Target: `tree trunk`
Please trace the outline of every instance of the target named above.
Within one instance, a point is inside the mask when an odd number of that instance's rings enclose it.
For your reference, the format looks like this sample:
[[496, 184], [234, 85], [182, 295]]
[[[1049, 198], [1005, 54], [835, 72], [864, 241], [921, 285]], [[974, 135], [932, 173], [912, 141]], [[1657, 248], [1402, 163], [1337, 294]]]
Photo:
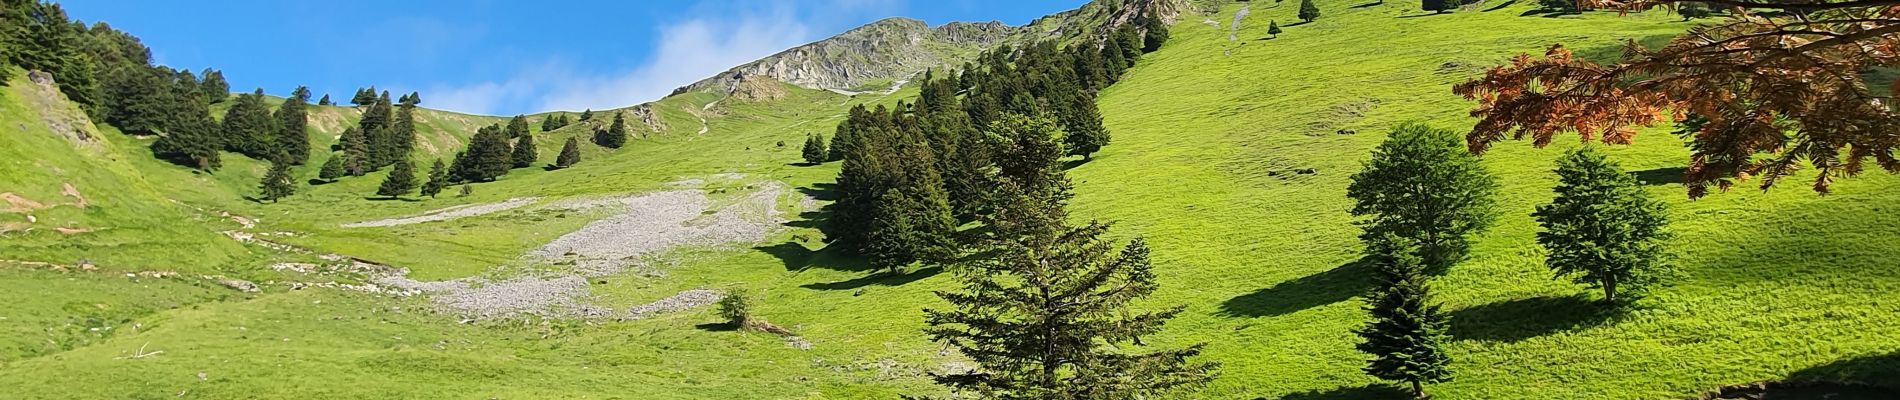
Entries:
[[1606, 297], [1606, 301], [1613, 304], [1616, 303], [1616, 280], [1613, 278], [1606, 278], [1605, 280], [1604, 289]]
[[1425, 398], [1421, 382], [1417, 380], [1410, 381], [1412, 388], [1413, 396], [1416, 398], [1421, 399]]

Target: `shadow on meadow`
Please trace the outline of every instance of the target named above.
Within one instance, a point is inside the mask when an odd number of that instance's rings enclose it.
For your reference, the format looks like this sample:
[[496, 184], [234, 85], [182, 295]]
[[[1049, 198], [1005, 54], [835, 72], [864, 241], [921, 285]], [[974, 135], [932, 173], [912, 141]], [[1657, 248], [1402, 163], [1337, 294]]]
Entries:
[[1686, 167], [1663, 167], [1651, 169], [1629, 172], [1639, 182], [1645, 185], [1658, 185], [1679, 184], [1683, 182], [1683, 177], [1686, 172]]
[[1343, 387], [1320, 391], [1308, 391], [1289, 394], [1278, 399], [1284, 400], [1371, 400], [1404, 399], [1411, 398], [1411, 393], [1398, 387], [1384, 384], [1373, 384], [1350, 387]]
[[818, 290], [852, 290], [874, 285], [879, 286], [899, 286], [934, 276], [943, 272], [944, 268], [940, 266], [931, 266], [896, 275], [885, 273], [876, 273], [862, 277], [843, 281], [824, 283], [813, 283], [800, 286], [804, 288]]
[[1866, 356], [1841, 360], [1827, 364], [1796, 371], [1783, 380], [1734, 385], [1719, 388], [1699, 397], [1712, 400], [1745, 399], [1786, 400], [1807, 399], [1848, 400], [1880, 400], [1900, 398], [1900, 351], [1881, 355]]
[[1252, 317], [1285, 315], [1307, 309], [1347, 300], [1361, 295], [1371, 290], [1374, 284], [1368, 262], [1363, 258], [1339, 266], [1330, 270], [1289, 281], [1229, 299], [1220, 306], [1219, 315]]
[[1460, 340], [1514, 342], [1558, 332], [1583, 329], [1608, 323], [1618, 314], [1615, 308], [1582, 296], [1578, 295], [1561, 297], [1552, 296], [1517, 299], [1480, 305], [1449, 312], [1449, 335]]

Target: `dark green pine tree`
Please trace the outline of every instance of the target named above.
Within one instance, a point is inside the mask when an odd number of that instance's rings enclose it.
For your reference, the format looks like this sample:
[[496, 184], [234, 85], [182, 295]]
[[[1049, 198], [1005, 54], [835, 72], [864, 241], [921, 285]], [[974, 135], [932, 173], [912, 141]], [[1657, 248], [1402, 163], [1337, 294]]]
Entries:
[[1159, 17], [1149, 16], [1142, 19], [1142, 27], [1144, 31], [1143, 50], [1144, 53], [1156, 51], [1165, 43], [1169, 36], [1168, 26]]
[[1374, 246], [1390, 253], [1372, 256], [1379, 261], [1380, 286], [1369, 297], [1365, 308], [1371, 315], [1371, 322], [1355, 331], [1363, 340], [1356, 349], [1374, 356], [1364, 371], [1377, 378], [1408, 383], [1415, 397], [1424, 399], [1423, 384], [1451, 381], [1451, 375], [1446, 366], [1451, 361], [1442, 348], [1446, 340], [1447, 321], [1438, 304], [1432, 302], [1429, 287], [1429, 275], [1417, 254], [1418, 248], [1410, 239], [1388, 234], [1378, 239], [1385, 243]]
[[504, 129], [504, 132], [507, 138], [514, 139], [530, 134], [530, 126], [525, 115], [516, 115], [509, 120]]
[[851, 126], [853, 119], [861, 119], [860, 115], [869, 111], [860, 104], [853, 107], [847, 114], [847, 119], [839, 124], [827, 148], [827, 161], [841, 161], [846, 158], [848, 149], [852, 146], [851, 142], [855, 132]]
[[1313, 2], [1313, 0], [1302, 0], [1301, 4], [1300, 4], [1297, 16], [1301, 20], [1309, 23], [1316, 20], [1321, 17], [1321, 13], [1317, 6]]
[[294, 194], [295, 187], [289, 170], [290, 166], [287, 162], [278, 161], [273, 163], [271, 167], [260, 183], [260, 198], [276, 203], [278, 199]]
[[[1268, 28], [1267, 32], [1271, 37], [1276, 38], [1278, 34], [1282, 33], [1282, 29], [1277, 25], [1277, 21], [1270, 21], [1270, 24]], [[1425, 0], [1428, 1], [1434, 1], [1432, 0]]]
[[387, 139], [392, 147], [390, 151], [394, 157], [407, 158], [413, 152], [416, 140], [415, 118], [414, 111], [417, 107], [413, 101], [396, 107], [387, 132]]
[[934, 375], [935, 381], [958, 391], [1005, 399], [1130, 399], [1162, 397], [1173, 390], [1195, 388], [1211, 380], [1218, 365], [1187, 361], [1201, 353], [1203, 344], [1177, 349], [1146, 350], [1139, 339], [1157, 334], [1164, 323], [1185, 309], [1181, 305], [1158, 311], [1135, 311], [1133, 304], [1149, 296], [1158, 288], [1146, 245], [1137, 238], [1115, 253], [1114, 244], [1100, 237], [1109, 227], [1098, 222], [1071, 228], [1063, 221], [1062, 202], [1047, 195], [1010, 190], [992, 221], [1005, 228], [976, 252], [979, 256], [962, 264], [961, 291], [936, 293], [953, 307], [948, 310], [926, 309], [927, 336], [955, 347], [979, 366], [968, 372]]
[[[614, 117], [613, 121], [607, 130], [599, 132], [595, 140], [597, 144], [603, 147], [616, 149], [625, 145], [628, 138], [628, 134], [623, 115], [622, 113], [614, 113]], [[583, 114], [583, 120], [589, 118], [591, 114]]]
[[392, 198], [396, 198], [415, 190], [418, 186], [412, 162], [405, 158], [396, 162], [394, 167], [379, 187], [376, 194]]
[[1086, 160], [1091, 159], [1092, 154], [1108, 144], [1110, 138], [1109, 133], [1103, 125], [1101, 116], [1092, 96], [1082, 93], [1069, 95], [1069, 105], [1063, 108], [1065, 129], [1064, 143], [1068, 154], [1081, 156]]
[[240, 153], [258, 160], [269, 160], [283, 149], [275, 136], [279, 130], [277, 120], [272, 118], [270, 108], [266, 104], [260, 88], [253, 93], [240, 96], [236, 103], [227, 110], [220, 127], [223, 133], [223, 142], [227, 150]]
[[817, 165], [826, 161], [829, 156], [829, 152], [826, 147], [826, 143], [822, 135], [816, 134], [810, 134], [804, 144], [802, 151], [802, 157], [808, 164]]
[[428, 180], [421, 188], [421, 195], [435, 198], [449, 183], [449, 177], [445, 165], [441, 159], [437, 158], [433, 163], [428, 176]]
[[334, 182], [345, 174], [343, 158], [346, 158], [341, 155], [334, 154], [321, 166], [318, 178], [328, 182]]
[[366, 136], [357, 127], [348, 127], [342, 134], [340, 140], [343, 144], [344, 171], [350, 176], [362, 176], [370, 170], [369, 149]]
[[161, 68], [134, 67], [121, 69], [107, 75], [103, 85], [105, 104], [102, 117], [104, 121], [127, 133], [145, 135], [157, 134], [166, 131], [173, 118], [169, 103], [179, 100], [171, 90], [171, 74]]
[[168, 133], [153, 143], [152, 149], [156, 155], [176, 163], [209, 172], [220, 168], [222, 140], [218, 124], [212, 120], [207, 113], [193, 113], [174, 115]]
[[555, 167], [560, 168], [566, 168], [578, 164], [581, 160], [581, 156], [577, 138], [569, 137], [563, 146], [559, 154], [555, 163]]
[[512, 156], [510, 147], [501, 131], [499, 124], [481, 128], [471, 139], [466, 152], [466, 158], [462, 176], [465, 181], [476, 182], [491, 181], [507, 173], [512, 165]]
[[413, 91], [407, 95], [407, 100], [402, 104], [410, 107], [418, 106], [422, 101], [418, 92]]
[[319, 99], [318, 104], [320, 106], [332, 106], [335, 104], [330, 100], [330, 95], [326, 94]]
[[[531, 134], [524, 132], [517, 138], [516, 143], [512, 149], [511, 162], [513, 168], [523, 168], [531, 166], [535, 163], [538, 153]], [[525, 121], [522, 126], [525, 130]]]
[[557, 113], [543, 117], [541, 121], [541, 130], [544, 132], [552, 131], [560, 128], [565, 125], [563, 122], [564, 114]]
[[207, 101], [213, 104], [222, 102], [228, 98], [230, 94], [230, 89], [228, 84], [221, 71], [208, 68], [206, 68], [200, 73], [201, 85], [201, 91]]
[[861, 252], [871, 260], [874, 267], [896, 274], [915, 262], [940, 263], [953, 258], [957, 252], [955, 240], [956, 227], [934, 158], [928, 148], [913, 142], [896, 142], [900, 146], [891, 153], [897, 155], [887, 167], [897, 169], [895, 179], [882, 185], [885, 189], [870, 206], [869, 227]]
[[1125, 59], [1129, 61], [1131, 67], [1137, 59], [1138, 60], [1142, 53], [1143, 39], [1134, 25], [1130, 24], [1125, 24], [1114, 31], [1114, 39], [1113, 43], [1120, 49]]
[[591, 109], [587, 109], [582, 112], [579, 117], [579, 121], [584, 122], [591, 120], [593, 116]]
[[1494, 195], [1498, 185], [1480, 164], [1478, 158], [1467, 151], [1462, 136], [1449, 130], [1433, 128], [1419, 123], [1408, 123], [1395, 128], [1384, 142], [1376, 148], [1362, 170], [1352, 175], [1347, 194], [1357, 202], [1350, 211], [1365, 231], [1360, 238], [1369, 244], [1388, 233], [1420, 243], [1422, 257], [1429, 273], [1442, 274], [1464, 257], [1467, 250], [1467, 236], [1482, 232], [1494, 218]]
[[376, 101], [376, 90], [373, 86], [366, 88], [361, 88], [356, 92], [352, 98], [351, 103], [356, 106], [366, 106], [374, 104]]
[[286, 160], [294, 165], [301, 165], [309, 159], [310, 147], [307, 129], [307, 104], [310, 93], [306, 87], [300, 86], [279, 106], [274, 115], [279, 130], [276, 136], [279, 147], [285, 152]]
[[1558, 161], [1556, 171], [1560, 181], [1554, 189], [1556, 196], [1549, 204], [1539, 206], [1533, 214], [1544, 230], [1537, 234], [1537, 240], [1547, 251], [1546, 265], [1559, 276], [1572, 276], [1574, 281], [1603, 291], [1605, 302], [1614, 303], [1639, 298], [1652, 286], [1667, 278], [1673, 272], [1665, 260], [1664, 242], [1668, 241], [1666, 206], [1660, 201], [1650, 198], [1634, 178], [1589, 145], [1569, 153]]

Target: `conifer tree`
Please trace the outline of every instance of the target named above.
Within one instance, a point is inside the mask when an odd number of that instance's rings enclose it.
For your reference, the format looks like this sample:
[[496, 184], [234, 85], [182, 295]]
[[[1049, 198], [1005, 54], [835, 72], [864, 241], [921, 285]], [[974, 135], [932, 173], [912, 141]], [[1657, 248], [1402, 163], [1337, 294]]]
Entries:
[[332, 106], [335, 104], [330, 100], [330, 95], [326, 94], [318, 100], [318, 105], [323, 106]]
[[348, 127], [340, 137], [343, 144], [344, 171], [351, 176], [362, 176], [370, 170], [369, 150], [366, 136], [357, 127]]
[[[1276, 38], [1278, 34], [1282, 33], [1282, 29], [1277, 25], [1277, 21], [1270, 21], [1269, 27], [1267, 32], [1271, 37]], [[1434, 1], [1432, 0], [1425, 0], [1428, 1]]]
[[289, 169], [290, 165], [283, 161], [275, 161], [260, 183], [260, 198], [276, 203], [278, 199], [292, 195], [295, 189]]
[[1006, 186], [1006, 199], [985, 222], [998, 229], [963, 267], [960, 291], [936, 293], [951, 305], [951, 310], [925, 309], [928, 336], [957, 348], [979, 366], [971, 371], [933, 376], [939, 384], [986, 397], [1016, 399], [1127, 399], [1159, 397], [1173, 390], [1198, 387], [1213, 378], [1217, 364], [1188, 362], [1202, 351], [1202, 344], [1179, 349], [1142, 350], [1141, 337], [1157, 334], [1165, 322], [1185, 309], [1180, 305], [1160, 311], [1137, 311], [1131, 304], [1152, 294], [1157, 287], [1146, 244], [1137, 237], [1114, 254], [1114, 244], [1101, 238], [1109, 226], [1094, 222], [1078, 227], [1068, 226], [1060, 193], [1026, 189], [1064, 185]]
[[[628, 138], [627, 127], [626, 129], [624, 118], [622, 113], [614, 113], [614, 117], [613, 121], [608, 129], [596, 135], [596, 141], [600, 146], [604, 147], [617, 149], [625, 145]], [[589, 118], [591, 114], [583, 114], [583, 120]]]
[[1547, 251], [1546, 265], [1559, 276], [1573, 276], [1575, 281], [1603, 291], [1605, 302], [1615, 303], [1640, 297], [1652, 285], [1658, 283], [1672, 272], [1664, 259], [1665, 254], [1663, 244], [1670, 236], [1666, 230], [1665, 204], [1648, 196], [1635, 179], [1589, 145], [1571, 152], [1558, 161], [1556, 171], [1559, 177], [1555, 198], [1548, 204], [1539, 206], [1533, 214], [1543, 228], [1536, 239]]
[[276, 137], [278, 131], [277, 120], [271, 117], [271, 109], [265, 104], [261, 89], [253, 93], [240, 96], [236, 104], [227, 110], [220, 127], [224, 137], [223, 142], [227, 150], [236, 152], [261, 160], [268, 160], [275, 156], [282, 148]]
[[810, 134], [804, 144], [802, 151], [802, 156], [805, 161], [810, 164], [815, 165], [825, 162], [829, 155], [824, 138], [818, 134]]
[[515, 139], [530, 134], [530, 128], [525, 115], [516, 115], [510, 119], [505, 127], [504, 132], [508, 139]]
[[306, 87], [300, 86], [279, 106], [274, 115], [279, 130], [276, 136], [279, 147], [285, 152], [286, 160], [294, 165], [301, 165], [308, 160], [310, 151], [309, 136], [307, 130], [307, 103], [310, 93]]
[[230, 94], [230, 89], [228, 84], [221, 71], [208, 68], [205, 68], [200, 75], [201, 89], [205, 98], [209, 103], [213, 104], [222, 102], [228, 98]]
[[[1436, 14], [1445, 12], [1454, 9], [1459, 6], [1460, 0], [1422, 0], [1421, 5], [1422, 10], [1432, 11]], [[1562, 0], [1556, 2], [1567, 4], [1572, 3], [1572, 0]]]
[[366, 106], [374, 104], [376, 101], [376, 89], [372, 86], [367, 88], [359, 88], [359, 89], [352, 98], [351, 103], [356, 106]]
[[1494, 193], [1498, 185], [1479, 163], [1478, 157], [1466, 151], [1461, 137], [1457, 133], [1416, 123], [1408, 123], [1395, 128], [1385, 142], [1378, 146], [1361, 171], [1353, 174], [1347, 195], [1357, 201], [1351, 212], [1365, 231], [1360, 238], [1370, 244], [1387, 233], [1418, 242], [1426, 270], [1433, 274], [1443, 273], [1452, 265], [1463, 258], [1467, 249], [1466, 237], [1487, 228], [1494, 217]]
[[541, 130], [544, 132], [552, 131], [565, 126], [565, 114], [561, 113], [555, 114], [543, 117], [541, 121]]
[[428, 181], [421, 187], [421, 195], [435, 198], [449, 183], [449, 177], [444, 164], [440, 157], [434, 160], [428, 176]]
[[1142, 18], [1142, 27], [1145, 32], [1144, 37], [1142, 50], [1144, 53], [1156, 51], [1165, 43], [1169, 35], [1168, 27], [1164, 21], [1157, 17], [1153, 16]]
[[334, 182], [346, 173], [344, 169], [343, 160], [344, 156], [334, 154], [321, 166], [318, 178], [328, 182]]
[[1102, 123], [1102, 118], [1091, 96], [1078, 94], [1067, 96], [1071, 99], [1069, 106], [1064, 108], [1066, 116], [1064, 122], [1066, 126], [1064, 141], [1068, 154], [1081, 156], [1086, 160], [1091, 158], [1093, 153], [1098, 151], [1109, 143], [1109, 133]]
[[466, 158], [461, 169], [463, 180], [475, 182], [491, 181], [507, 173], [512, 165], [511, 149], [504, 136], [499, 125], [491, 125], [480, 129], [471, 139], [466, 152]]
[[1313, 2], [1313, 0], [1302, 0], [1301, 4], [1300, 4], [1297, 16], [1301, 20], [1309, 23], [1321, 17], [1321, 12]]
[[1451, 361], [1442, 348], [1446, 340], [1447, 321], [1438, 304], [1432, 302], [1429, 290], [1429, 276], [1418, 254], [1418, 246], [1409, 239], [1386, 233], [1376, 240], [1383, 242], [1372, 246], [1390, 253], [1372, 256], [1379, 261], [1380, 286], [1367, 300], [1366, 309], [1373, 318], [1368, 324], [1354, 331], [1363, 339], [1356, 348], [1374, 357], [1363, 370], [1377, 378], [1408, 383], [1415, 397], [1425, 398], [1422, 384], [1450, 381], [1451, 375], [1445, 366]]
[[406, 106], [413, 107], [419, 105], [422, 101], [418, 92], [413, 91], [406, 96], [408, 99], [402, 104]]
[[579, 121], [585, 122], [591, 120], [593, 116], [591, 109], [586, 109], [579, 115]]
[[563, 146], [557, 158], [555, 165], [558, 168], [567, 168], [579, 163], [581, 160], [581, 155], [578, 146], [578, 142], [577, 138], [569, 137]]
[[395, 166], [379, 187], [376, 194], [396, 198], [415, 190], [418, 186], [412, 162], [405, 157], [394, 164]]
[[175, 121], [168, 123], [170, 131], [153, 143], [152, 148], [156, 155], [187, 166], [209, 172], [221, 168], [221, 140], [218, 126], [207, 114], [175, 115]]
[[414, 149], [416, 140], [415, 125], [415, 117], [414, 113], [417, 107], [413, 97], [411, 102], [396, 107], [387, 134], [393, 156], [407, 158]]
[[[533, 165], [538, 155], [536, 147], [533, 141], [532, 135], [522, 131], [513, 148], [511, 159], [512, 168], [525, 168]], [[522, 129], [526, 129], [525, 121]]]
[[388, 165], [396, 160], [396, 146], [394, 136], [389, 129], [392, 116], [392, 105], [386, 91], [382, 96], [373, 100], [365, 110], [358, 122], [359, 131], [364, 135], [368, 148], [368, 156], [365, 160], [365, 167], [371, 170], [376, 170]]

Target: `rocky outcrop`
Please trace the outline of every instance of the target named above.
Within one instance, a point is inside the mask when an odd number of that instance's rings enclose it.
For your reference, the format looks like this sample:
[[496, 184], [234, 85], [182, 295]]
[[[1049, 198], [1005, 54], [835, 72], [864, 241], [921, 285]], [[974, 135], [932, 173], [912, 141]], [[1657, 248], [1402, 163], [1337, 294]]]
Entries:
[[888, 18], [851, 30], [830, 38], [793, 48], [735, 68], [675, 90], [675, 94], [696, 90], [719, 90], [729, 93], [748, 76], [765, 77], [803, 87], [828, 90], [854, 90], [899, 80], [927, 69], [960, 63], [983, 50], [1023, 30], [997, 22], [977, 23], [949, 23], [934, 28], [919, 20], [903, 18]]

